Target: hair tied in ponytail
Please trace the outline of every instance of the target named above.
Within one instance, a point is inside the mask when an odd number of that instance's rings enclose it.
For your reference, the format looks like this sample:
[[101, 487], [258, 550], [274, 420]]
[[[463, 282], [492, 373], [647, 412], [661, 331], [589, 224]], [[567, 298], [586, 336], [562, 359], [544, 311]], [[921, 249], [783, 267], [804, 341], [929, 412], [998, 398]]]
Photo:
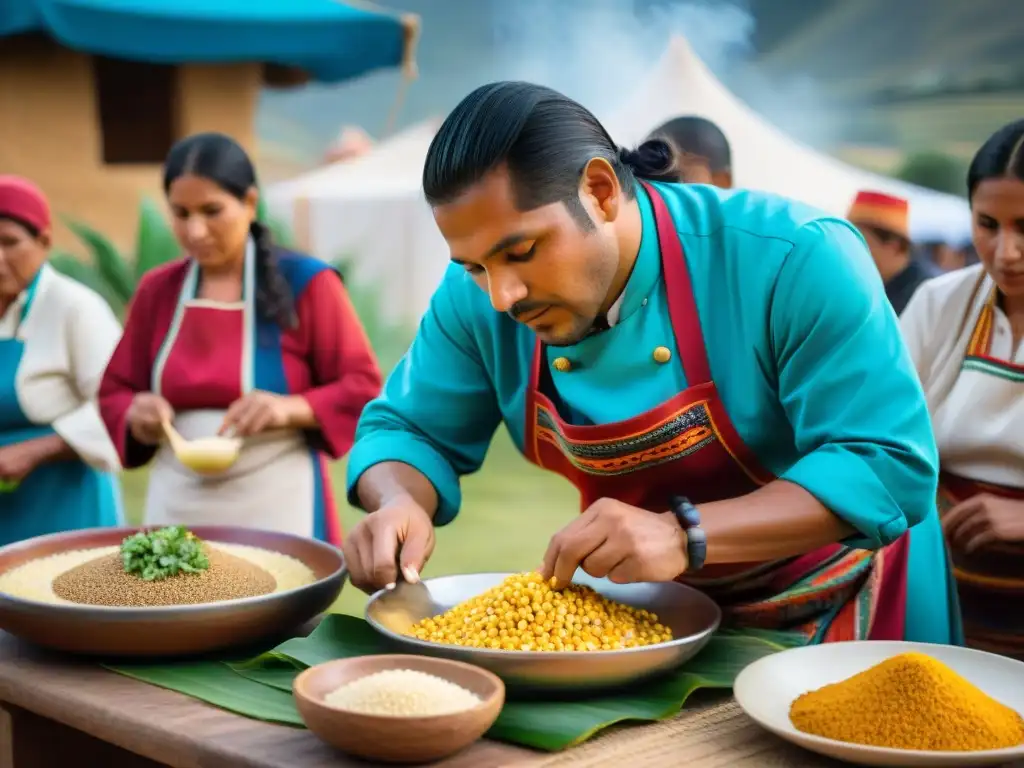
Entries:
[[631, 170], [636, 177], [647, 180], [671, 182], [678, 182], [679, 178], [675, 152], [670, 144], [661, 138], [647, 140], [634, 149], [623, 147], [618, 148], [618, 159]]

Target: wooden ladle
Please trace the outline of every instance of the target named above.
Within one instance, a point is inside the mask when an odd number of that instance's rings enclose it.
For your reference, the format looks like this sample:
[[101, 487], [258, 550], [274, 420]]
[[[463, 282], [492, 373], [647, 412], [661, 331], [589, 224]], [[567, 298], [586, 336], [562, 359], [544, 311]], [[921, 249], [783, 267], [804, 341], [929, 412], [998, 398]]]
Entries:
[[234, 465], [240, 454], [242, 443], [240, 439], [219, 436], [187, 440], [181, 436], [168, 419], [164, 419], [162, 425], [173, 452], [180, 463], [198, 474], [211, 475], [222, 473]]

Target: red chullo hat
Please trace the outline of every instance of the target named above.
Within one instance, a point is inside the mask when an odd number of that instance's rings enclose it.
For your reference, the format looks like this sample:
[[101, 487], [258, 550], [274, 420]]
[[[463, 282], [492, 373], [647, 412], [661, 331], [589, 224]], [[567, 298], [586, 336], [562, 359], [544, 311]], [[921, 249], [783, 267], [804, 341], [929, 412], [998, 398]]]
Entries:
[[29, 225], [40, 231], [48, 230], [51, 225], [51, 216], [50, 207], [46, 197], [36, 185], [24, 178], [12, 175], [0, 175], [0, 217], [12, 218]]
[[875, 191], [861, 191], [857, 195], [847, 215], [847, 219], [853, 223], [872, 226], [892, 233], [909, 240], [909, 202], [905, 199]]

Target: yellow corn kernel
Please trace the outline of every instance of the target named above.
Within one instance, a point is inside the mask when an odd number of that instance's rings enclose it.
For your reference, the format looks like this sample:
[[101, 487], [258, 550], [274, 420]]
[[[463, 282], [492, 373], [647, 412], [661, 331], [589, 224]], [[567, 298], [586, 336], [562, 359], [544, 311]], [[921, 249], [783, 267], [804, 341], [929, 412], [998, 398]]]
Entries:
[[572, 584], [558, 591], [535, 572], [512, 575], [501, 584], [457, 606], [443, 614], [425, 619], [411, 628], [407, 634], [418, 639], [436, 643], [505, 650], [575, 651], [612, 650], [650, 645], [671, 640], [671, 631], [651, 612], [612, 602], [589, 587]]

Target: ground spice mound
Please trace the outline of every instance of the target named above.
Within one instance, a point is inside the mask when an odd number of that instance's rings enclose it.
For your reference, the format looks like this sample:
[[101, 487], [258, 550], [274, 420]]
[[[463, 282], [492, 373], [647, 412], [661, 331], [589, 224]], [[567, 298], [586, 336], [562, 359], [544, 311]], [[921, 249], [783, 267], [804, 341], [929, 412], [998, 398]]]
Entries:
[[54, 593], [61, 598], [80, 604], [131, 607], [182, 605], [215, 602], [267, 594], [276, 590], [276, 579], [263, 568], [238, 557], [208, 546], [206, 552], [211, 567], [198, 573], [183, 573], [158, 581], [146, 581], [134, 574], [126, 573], [120, 553], [101, 557], [73, 568], [55, 578], [52, 585]]
[[844, 681], [804, 694], [796, 699], [790, 709], [791, 723], [800, 731], [840, 741], [887, 748], [934, 751], [974, 751], [1015, 747], [1024, 743], [1024, 721], [1018, 713], [998, 702], [934, 658], [918, 653], [908, 653], [891, 658]]

